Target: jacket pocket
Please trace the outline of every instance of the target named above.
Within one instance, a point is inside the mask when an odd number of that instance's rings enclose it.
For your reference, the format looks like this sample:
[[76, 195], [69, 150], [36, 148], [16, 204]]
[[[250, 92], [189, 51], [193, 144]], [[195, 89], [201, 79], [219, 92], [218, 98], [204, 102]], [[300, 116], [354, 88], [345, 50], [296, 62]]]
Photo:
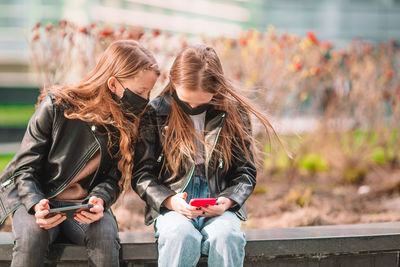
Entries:
[[0, 184], [0, 192], [4, 192], [8, 186], [13, 185], [15, 181], [15, 179], [20, 173], [21, 175], [21, 172], [17, 172], [14, 174], [9, 178], [5, 181]]

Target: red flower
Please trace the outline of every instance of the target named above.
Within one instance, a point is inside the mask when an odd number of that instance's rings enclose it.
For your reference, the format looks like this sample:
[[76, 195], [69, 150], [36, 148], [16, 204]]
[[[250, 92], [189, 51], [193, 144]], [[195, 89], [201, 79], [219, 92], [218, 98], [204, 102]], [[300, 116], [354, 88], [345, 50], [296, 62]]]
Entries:
[[41, 22], [37, 22], [33, 28], [32, 27], [32, 31], [36, 30], [36, 29], [40, 28], [41, 24]]
[[319, 75], [321, 72], [321, 67], [317, 66], [315, 68], [314, 66], [311, 70], [311, 72], [315, 75]]
[[245, 46], [247, 46], [247, 40], [246, 39], [242, 37], [240, 40], [240, 44], [244, 47]]
[[153, 32], [153, 36], [154, 38], [158, 37], [161, 33], [162, 32], [158, 29], [154, 29]]
[[138, 26], [135, 28], [136, 33], [135, 34], [134, 40], [138, 40], [142, 38], [141, 37], [144, 35], [144, 31], [142, 27]]
[[140, 40], [144, 34], [144, 32], [140, 32], [138, 33], [136, 38], [138, 38], [135, 40]]
[[32, 39], [32, 41], [37, 41], [40, 37], [40, 36], [38, 33], [34, 35]]
[[394, 75], [394, 74], [393, 70], [389, 69], [388, 68], [385, 72], [385, 74], [388, 79], [392, 79]]
[[300, 71], [302, 69], [302, 65], [301, 62], [298, 62], [294, 63], [294, 68], [296, 71]]
[[135, 33], [134, 35], [133, 31], [129, 31], [126, 37], [128, 39], [135, 39]]
[[307, 32], [307, 36], [314, 44], [318, 44], [318, 41], [316, 36], [314, 32], [313, 31], [309, 31]]
[[104, 29], [100, 32], [100, 37], [104, 37], [114, 34], [114, 30], [110, 29], [106, 29], [108, 28]]
[[82, 26], [84, 27], [80, 27], [78, 30], [79, 32], [84, 34], [88, 34], [88, 30], [86, 26]]
[[90, 25], [91, 28], [93, 28], [97, 26], [98, 25], [94, 22], [91, 22]]

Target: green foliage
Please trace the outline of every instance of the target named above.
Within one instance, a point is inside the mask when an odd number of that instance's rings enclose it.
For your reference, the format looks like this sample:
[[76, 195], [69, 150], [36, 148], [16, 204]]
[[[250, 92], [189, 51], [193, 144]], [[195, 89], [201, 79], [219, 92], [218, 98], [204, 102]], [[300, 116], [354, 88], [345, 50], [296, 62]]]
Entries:
[[34, 106], [32, 105], [0, 105], [0, 126], [26, 126], [30, 118], [33, 114], [35, 110]]
[[354, 131], [354, 141], [356, 148], [358, 148], [364, 145], [369, 144], [367, 145], [372, 145], [376, 143], [378, 135], [377, 134], [375, 131], [370, 132], [364, 131], [358, 129]]
[[314, 173], [328, 170], [329, 168], [328, 164], [325, 159], [321, 156], [317, 154], [313, 153], [309, 153], [300, 158], [299, 163], [299, 167], [302, 169], [307, 171], [311, 173]]
[[372, 158], [375, 163], [380, 164], [385, 164], [387, 161], [384, 149], [381, 147], [377, 147], [372, 153]]
[[288, 169], [289, 168], [291, 163], [290, 159], [283, 150], [281, 150], [275, 155], [266, 155], [264, 158], [263, 164], [264, 168], [268, 169], [273, 168], [279, 171], [283, 171]]
[[377, 147], [372, 151], [371, 156], [372, 160], [376, 163], [382, 165], [394, 160], [396, 157], [395, 150], [391, 147]]
[[14, 154], [0, 154], [0, 173], [9, 162], [9, 161], [13, 158]]

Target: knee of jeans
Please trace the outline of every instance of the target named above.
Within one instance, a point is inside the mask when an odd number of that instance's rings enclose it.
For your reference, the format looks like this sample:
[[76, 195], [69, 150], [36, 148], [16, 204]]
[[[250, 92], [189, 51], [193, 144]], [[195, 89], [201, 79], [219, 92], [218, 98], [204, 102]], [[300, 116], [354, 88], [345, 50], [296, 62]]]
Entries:
[[15, 242], [16, 246], [23, 249], [24, 250], [30, 251], [45, 248], [49, 245], [49, 235], [47, 231], [38, 227], [34, 228], [27, 228], [21, 229], [21, 230], [15, 238]]
[[163, 240], [169, 240], [175, 243], [195, 243], [199, 242], [200, 239], [201, 241], [201, 236], [199, 232], [192, 226], [190, 222], [187, 222], [182, 224], [178, 224], [168, 227], [161, 231], [158, 231], [159, 241], [159, 242], [163, 242]]
[[208, 238], [209, 242], [221, 242], [226, 243], [245, 244], [245, 237], [243, 232], [239, 230], [234, 227], [222, 227], [224, 228], [219, 228], [214, 231], [208, 233]]
[[118, 232], [118, 228], [114, 219], [112, 218], [103, 217], [103, 218], [89, 225], [89, 226], [86, 231], [86, 239], [88, 240], [95, 239], [98, 241], [104, 240], [109, 242], [111, 240], [119, 240]]

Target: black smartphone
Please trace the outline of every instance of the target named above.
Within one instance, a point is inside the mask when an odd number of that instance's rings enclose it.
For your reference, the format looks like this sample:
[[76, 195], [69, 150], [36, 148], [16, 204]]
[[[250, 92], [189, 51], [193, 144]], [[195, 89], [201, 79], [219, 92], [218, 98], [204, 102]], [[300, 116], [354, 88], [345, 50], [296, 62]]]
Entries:
[[93, 204], [81, 204], [77, 205], [67, 206], [64, 207], [49, 209], [49, 213], [44, 217], [48, 218], [52, 217], [58, 214], [61, 214], [67, 216], [67, 218], [73, 218], [76, 213], [85, 210], [85, 211], [89, 211], [89, 209], [93, 207]]

